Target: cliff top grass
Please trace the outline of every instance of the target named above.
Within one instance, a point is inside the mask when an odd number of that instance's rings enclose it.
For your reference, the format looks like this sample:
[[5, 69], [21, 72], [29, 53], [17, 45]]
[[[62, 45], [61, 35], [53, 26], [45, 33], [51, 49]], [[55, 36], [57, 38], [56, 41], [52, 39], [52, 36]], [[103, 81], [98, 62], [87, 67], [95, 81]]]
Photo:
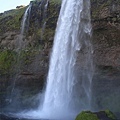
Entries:
[[24, 6], [19, 8], [8, 10], [9, 11], [4, 11], [4, 13], [1, 13], [0, 18], [1, 19], [8, 16], [15, 16], [15, 15], [20, 13], [20, 12], [26, 8], [26, 6]]
[[22, 7], [22, 8], [10, 10], [11, 11], [7, 11], [0, 15], [0, 33], [3, 33], [7, 31], [15, 30], [19, 30], [20, 29], [22, 17], [25, 11], [26, 7]]

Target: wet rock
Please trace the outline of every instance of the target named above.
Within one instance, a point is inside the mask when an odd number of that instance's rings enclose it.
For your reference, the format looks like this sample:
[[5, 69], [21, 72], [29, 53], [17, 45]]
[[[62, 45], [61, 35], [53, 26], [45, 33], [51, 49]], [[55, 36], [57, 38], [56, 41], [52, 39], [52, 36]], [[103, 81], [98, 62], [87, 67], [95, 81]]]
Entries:
[[117, 119], [111, 111], [107, 110], [104, 111], [96, 112], [84, 111], [79, 114], [76, 118], [75, 120], [117, 120]]
[[[10, 115], [4, 114], [0, 114], [0, 120], [27, 120], [29, 119], [25, 119], [14, 117], [13, 117]], [[32, 118], [32, 120], [33, 120], [33, 119]]]

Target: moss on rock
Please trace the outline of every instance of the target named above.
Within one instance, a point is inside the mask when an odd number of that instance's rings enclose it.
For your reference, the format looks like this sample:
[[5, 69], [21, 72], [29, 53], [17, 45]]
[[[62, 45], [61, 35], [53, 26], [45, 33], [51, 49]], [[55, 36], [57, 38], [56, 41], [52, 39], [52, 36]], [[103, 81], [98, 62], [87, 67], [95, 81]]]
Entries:
[[105, 110], [106, 115], [110, 118], [114, 120], [116, 119], [115, 115], [109, 110]]
[[27, 65], [31, 63], [34, 59], [37, 54], [39, 54], [39, 50], [38, 52], [37, 48], [27, 48], [25, 49], [20, 51], [20, 55], [17, 57], [19, 57], [19, 61], [17, 62], [21, 61], [23, 65]]
[[16, 53], [12, 51], [8, 50], [2, 50], [4, 51], [0, 51], [0, 70], [1, 74], [8, 74], [6, 73], [11, 72], [13, 67], [12, 66], [16, 61]]
[[97, 116], [98, 115], [96, 115], [93, 113], [89, 111], [84, 111], [82, 112], [77, 116], [75, 120], [99, 120]]
[[116, 118], [114, 114], [109, 110], [105, 110], [105, 111], [94, 112], [88, 111], [83, 111], [77, 116], [75, 120], [107, 120], [105, 119], [110, 120], [115, 120]]

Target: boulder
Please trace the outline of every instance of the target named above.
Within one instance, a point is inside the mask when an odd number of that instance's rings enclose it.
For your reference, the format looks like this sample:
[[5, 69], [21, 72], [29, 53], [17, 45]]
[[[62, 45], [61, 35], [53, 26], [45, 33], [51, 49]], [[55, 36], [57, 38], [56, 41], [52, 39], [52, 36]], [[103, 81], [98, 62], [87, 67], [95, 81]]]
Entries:
[[103, 111], [97, 112], [86, 111], [83, 111], [77, 116], [75, 120], [117, 120], [115, 116], [111, 111], [107, 110]]

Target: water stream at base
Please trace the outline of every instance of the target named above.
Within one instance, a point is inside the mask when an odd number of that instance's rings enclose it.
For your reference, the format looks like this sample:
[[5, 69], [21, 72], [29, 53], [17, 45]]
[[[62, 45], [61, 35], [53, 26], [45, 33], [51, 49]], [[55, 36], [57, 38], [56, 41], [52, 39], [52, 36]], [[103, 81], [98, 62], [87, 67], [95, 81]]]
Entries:
[[93, 72], [92, 55], [92, 46], [90, 41], [91, 33], [91, 29], [90, 8], [90, 0], [62, 0], [62, 4], [60, 13], [57, 25], [56, 33], [55, 35], [53, 48], [51, 56], [46, 88], [43, 103], [40, 104], [37, 110], [33, 110], [28, 112], [24, 112], [17, 115], [19, 116], [26, 117], [32, 119], [40, 119], [38, 118], [46, 119], [73, 120], [78, 113], [83, 110], [90, 110], [91, 108], [91, 85]]

